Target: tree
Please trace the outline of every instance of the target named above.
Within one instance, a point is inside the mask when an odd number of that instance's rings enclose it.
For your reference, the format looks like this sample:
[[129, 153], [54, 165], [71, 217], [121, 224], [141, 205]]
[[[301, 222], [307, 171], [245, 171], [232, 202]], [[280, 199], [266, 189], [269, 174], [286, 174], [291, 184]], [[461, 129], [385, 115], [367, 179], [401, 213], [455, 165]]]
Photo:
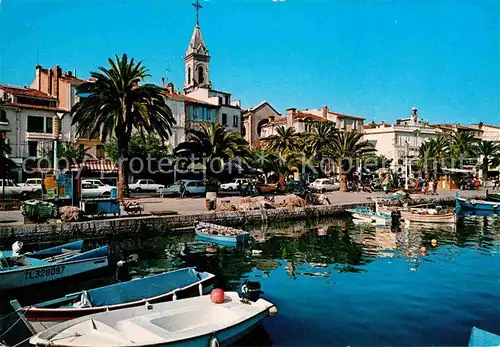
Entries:
[[495, 166], [500, 165], [500, 143], [492, 141], [479, 141], [477, 147], [477, 153], [481, 158], [480, 168], [482, 169], [483, 175], [483, 180], [488, 180], [488, 173], [490, 165]]
[[422, 143], [420, 147], [418, 156], [419, 160], [419, 167], [423, 168], [426, 181], [430, 181], [430, 166], [433, 160], [435, 160], [436, 154], [436, 148], [437, 148], [435, 143], [431, 141], [427, 141]]
[[140, 85], [149, 75], [141, 62], [136, 63], [133, 58], [129, 60], [125, 53], [121, 58], [115, 55], [115, 60], [108, 58], [109, 68], [99, 67], [99, 72], [91, 72], [93, 82], [85, 83], [79, 86], [78, 91], [89, 95], [82, 98], [72, 109], [73, 124], [77, 125], [76, 135], [85, 137], [99, 134], [103, 143], [115, 136], [118, 146], [118, 155], [120, 161], [118, 176], [118, 194], [119, 198], [125, 197], [128, 193], [127, 187], [129, 168], [125, 163], [129, 156], [129, 142], [134, 128], [146, 133], [156, 132], [161, 139], [165, 140], [172, 134], [171, 127], [175, 122], [170, 109], [167, 105], [161, 88], [152, 84]]
[[[58, 147], [58, 155], [57, 153], [59, 168], [68, 168], [69, 170], [68, 164], [69, 166], [81, 163], [87, 158], [91, 156], [87, 153], [90, 147], [86, 147], [82, 144], [75, 144], [68, 142], [61, 142]], [[53, 147], [49, 150], [45, 150], [42, 152], [42, 156], [45, 157], [50, 164], [53, 165], [54, 155], [54, 151]]]
[[215, 123], [200, 123], [200, 129], [188, 129], [186, 133], [188, 140], [178, 145], [174, 150], [174, 154], [179, 157], [189, 158], [193, 156], [198, 159], [205, 159], [207, 167], [206, 174], [211, 178], [216, 179], [223, 170], [225, 165], [230, 161], [238, 158], [245, 162], [251, 158], [251, 154], [248, 144], [240, 133], [227, 131], [226, 127]]
[[375, 150], [372, 143], [362, 139], [363, 134], [353, 131], [347, 132], [337, 132], [336, 141], [333, 141], [331, 145], [330, 153], [333, 158], [340, 162], [340, 191], [347, 192], [347, 176], [352, 168], [351, 165], [353, 160], [360, 158], [367, 154], [375, 152]]
[[468, 159], [477, 157], [477, 149], [478, 139], [474, 137], [474, 135], [470, 132], [457, 132], [452, 136], [451, 143], [451, 152], [453, 159], [460, 160], [464, 158]]
[[324, 159], [325, 166], [324, 171], [328, 176], [331, 170], [330, 164], [330, 160], [324, 156], [330, 152], [332, 145], [338, 138], [338, 131], [335, 127], [335, 123], [330, 121], [322, 121], [320, 122], [316, 122], [312, 130], [311, 134], [306, 135], [306, 138], [305, 138], [307, 145], [314, 154]]
[[272, 151], [276, 153], [282, 154], [286, 152], [292, 152], [300, 150], [300, 143], [299, 138], [296, 133], [294, 127], [288, 127], [280, 126], [276, 128], [276, 135], [271, 136], [266, 139], [268, 141], [267, 148]]
[[434, 159], [436, 162], [436, 174], [441, 171], [442, 164], [444, 164], [446, 160], [449, 156], [450, 150], [450, 139], [446, 137], [442, 136], [438, 136], [438, 137], [430, 140], [431, 144], [432, 143]]
[[[171, 152], [168, 145], [165, 145], [161, 139], [157, 134], [153, 133], [144, 134], [140, 132], [134, 132], [131, 136], [129, 144], [128, 143], [129, 158], [146, 158], [149, 154], [151, 158], [165, 158], [171, 156]], [[114, 138], [106, 144], [105, 148], [108, 158], [116, 162], [119, 160], [118, 149], [118, 141]]]

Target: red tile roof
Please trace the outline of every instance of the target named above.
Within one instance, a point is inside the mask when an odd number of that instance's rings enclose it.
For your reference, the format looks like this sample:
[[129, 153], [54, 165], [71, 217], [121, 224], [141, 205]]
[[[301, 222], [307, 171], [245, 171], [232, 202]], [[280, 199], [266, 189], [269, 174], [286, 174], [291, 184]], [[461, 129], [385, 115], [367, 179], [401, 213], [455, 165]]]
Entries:
[[69, 112], [66, 110], [55, 107], [48, 106], [34, 105], [18, 103], [6, 102], [4, 104], [5, 106], [20, 107], [18, 108], [34, 109], [61, 112]]
[[18, 96], [24, 96], [36, 98], [49, 99], [57, 99], [41, 91], [35, 89], [5, 85], [0, 85], [0, 89], [4, 90], [7, 93], [12, 94]]
[[[325, 121], [326, 119], [324, 118], [313, 114], [301, 112], [297, 112], [293, 115], [293, 119], [308, 119], [314, 121]], [[273, 123], [279, 123], [286, 122], [287, 120], [287, 116], [276, 119]]]
[[166, 97], [181, 99], [185, 101], [186, 102], [192, 103], [201, 104], [214, 107], [217, 107], [217, 105], [214, 105], [188, 96], [175, 93], [171, 93], [165, 92]]
[[90, 82], [89, 81], [78, 78], [73, 76], [64, 75], [60, 77], [62, 78], [60, 79], [66, 80], [71, 83], [74, 84], [82, 84], [88, 82]]
[[349, 115], [336, 112], [332, 112], [330, 111], [327, 113], [335, 115], [341, 118], [351, 118], [360, 120], [364, 120], [365, 118], [357, 116]]

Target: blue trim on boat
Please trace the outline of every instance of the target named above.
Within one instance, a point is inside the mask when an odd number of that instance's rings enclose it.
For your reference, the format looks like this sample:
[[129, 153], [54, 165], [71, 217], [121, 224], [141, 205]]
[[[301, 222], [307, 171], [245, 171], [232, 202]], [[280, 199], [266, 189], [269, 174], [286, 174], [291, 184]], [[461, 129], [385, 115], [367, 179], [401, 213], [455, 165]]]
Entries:
[[500, 336], [486, 331], [475, 327], [473, 327], [471, 333], [469, 341], [469, 347], [474, 347], [495, 346], [500, 346]]

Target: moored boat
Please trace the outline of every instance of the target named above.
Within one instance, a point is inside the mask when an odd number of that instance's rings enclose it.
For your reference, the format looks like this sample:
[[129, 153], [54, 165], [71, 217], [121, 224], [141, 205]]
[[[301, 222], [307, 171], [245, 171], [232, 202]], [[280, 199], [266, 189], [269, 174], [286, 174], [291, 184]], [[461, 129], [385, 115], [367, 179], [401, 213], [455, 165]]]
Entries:
[[198, 238], [203, 241], [215, 243], [222, 245], [229, 246], [235, 246], [239, 244], [243, 244], [249, 240], [249, 233], [245, 231], [238, 229], [205, 222], [195, 222], [194, 226], [197, 237]]
[[471, 347], [496, 346], [500, 346], [500, 336], [486, 331], [475, 327], [473, 327], [471, 333], [468, 346]]
[[345, 211], [351, 213], [352, 217], [356, 219], [361, 220], [367, 223], [379, 225], [392, 225], [392, 219], [390, 214], [385, 214], [373, 211], [367, 208], [362, 207], [358, 207], [353, 209], [348, 209]]
[[500, 193], [489, 193], [487, 190], [486, 192], [486, 199], [487, 201], [498, 202], [500, 203]]
[[12, 251], [0, 252], [0, 290], [8, 290], [51, 281], [60, 279], [105, 267], [108, 265], [108, 246], [105, 246], [85, 252], [81, 253], [82, 242], [78, 241], [67, 244], [32, 253], [20, 254], [22, 243], [18, 242], [14, 243]]
[[237, 292], [227, 292], [224, 296], [224, 302], [219, 304], [213, 303], [209, 295], [157, 304], [148, 304], [120, 310], [99, 313], [64, 322], [48, 329], [30, 339], [30, 344], [38, 346], [64, 346], [69, 347], [84, 346], [88, 347], [97, 346], [113, 346], [117, 347], [140, 346], [214, 346], [231, 343], [239, 338], [269, 315], [274, 314], [276, 310], [273, 304], [263, 299], [258, 299], [254, 301], [241, 300]]
[[36, 332], [40, 332], [60, 322], [96, 313], [144, 305], [146, 303], [152, 304], [186, 298], [195, 295], [202, 295], [208, 291], [213, 284], [215, 276], [210, 273], [197, 271], [193, 268], [185, 268], [173, 271], [115, 284], [70, 294], [60, 298], [21, 308], [17, 301], [11, 301], [12, 305], [32, 326]]
[[456, 209], [477, 210], [482, 210], [487, 211], [500, 212], [500, 202], [492, 201], [481, 200], [460, 198], [457, 193], [456, 202]]
[[[406, 222], [421, 223], [456, 223], [456, 214], [454, 211], [450, 212], [447, 212], [439, 208], [426, 208], [408, 207], [406, 208], [397, 208], [397, 210], [400, 214], [400, 218]], [[393, 211], [390, 208], [383, 206], [378, 206], [378, 211], [381, 213], [389, 213]]]

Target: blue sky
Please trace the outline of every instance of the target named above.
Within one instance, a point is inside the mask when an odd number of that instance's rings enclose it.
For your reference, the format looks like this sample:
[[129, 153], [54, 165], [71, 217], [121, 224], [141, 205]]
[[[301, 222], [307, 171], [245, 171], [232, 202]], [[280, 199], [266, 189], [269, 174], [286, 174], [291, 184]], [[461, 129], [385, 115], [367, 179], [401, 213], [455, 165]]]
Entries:
[[[210, 0], [202, 2], [200, 22], [204, 38], [212, 56], [210, 77], [215, 89], [229, 91], [248, 108], [266, 99], [282, 113], [287, 107], [314, 108], [327, 105], [334, 111], [363, 116], [369, 121], [373, 119], [390, 121], [409, 114], [412, 106], [417, 106], [423, 118], [432, 122], [485, 122], [500, 125], [500, 0], [286, 0], [280, 3], [269, 0]], [[88, 77], [88, 72], [105, 63], [108, 56], [124, 52], [144, 62], [153, 76], [151, 80], [158, 84], [168, 71], [168, 77], [178, 88], [182, 87], [184, 70], [183, 59], [195, 22], [195, 13], [190, 0], [0, 0], [1, 38], [0, 82], [21, 85], [28, 85], [33, 77], [37, 56], [44, 68], [58, 64], [65, 70], [77, 70], [78, 77]]]

